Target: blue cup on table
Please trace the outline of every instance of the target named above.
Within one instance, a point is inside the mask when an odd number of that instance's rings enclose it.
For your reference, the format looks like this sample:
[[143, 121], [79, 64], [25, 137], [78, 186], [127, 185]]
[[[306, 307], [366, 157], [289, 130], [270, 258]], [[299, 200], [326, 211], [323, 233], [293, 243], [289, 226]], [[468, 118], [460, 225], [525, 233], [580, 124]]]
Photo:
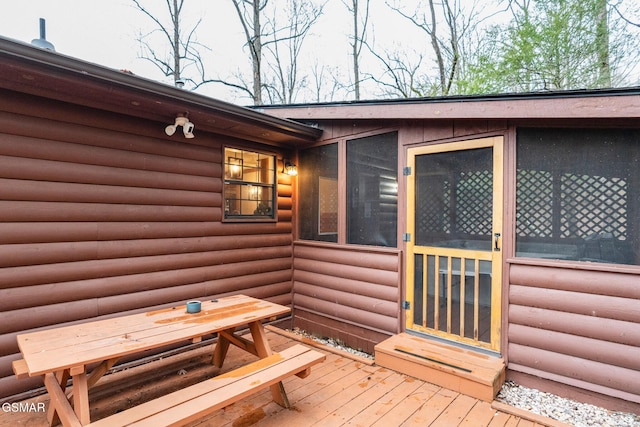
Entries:
[[201, 301], [194, 300], [192, 301], [188, 301], [186, 304], [187, 313], [197, 313], [201, 311]]

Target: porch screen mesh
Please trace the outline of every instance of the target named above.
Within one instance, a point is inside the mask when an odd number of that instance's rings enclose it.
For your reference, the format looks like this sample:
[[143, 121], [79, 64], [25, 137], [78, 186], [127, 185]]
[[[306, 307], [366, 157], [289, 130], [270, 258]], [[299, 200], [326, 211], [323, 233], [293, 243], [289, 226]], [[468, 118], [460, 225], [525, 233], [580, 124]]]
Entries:
[[493, 191], [492, 148], [487, 148], [422, 155], [416, 157], [416, 209], [415, 213], [416, 229], [416, 244], [424, 246], [451, 246], [451, 240], [472, 241], [484, 250], [490, 250], [490, 245], [492, 230]]
[[299, 155], [299, 230], [301, 239], [333, 242], [337, 242], [338, 232], [337, 224], [338, 218], [338, 144], [334, 143], [301, 151]]
[[397, 243], [398, 148], [397, 143], [397, 132], [366, 137], [347, 141], [347, 243], [356, 244], [396, 247]]
[[517, 141], [516, 226], [516, 256], [639, 265], [640, 200], [640, 131], [619, 129], [519, 129]]

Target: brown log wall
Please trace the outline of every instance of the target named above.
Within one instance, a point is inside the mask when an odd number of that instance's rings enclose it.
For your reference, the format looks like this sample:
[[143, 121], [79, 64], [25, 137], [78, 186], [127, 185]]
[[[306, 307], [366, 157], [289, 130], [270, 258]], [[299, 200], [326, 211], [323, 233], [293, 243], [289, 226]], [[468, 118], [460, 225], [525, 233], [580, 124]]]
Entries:
[[[165, 138], [162, 131], [164, 124], [139, 122], [134, 135], [132, 120], [87, 109], [84, 113], [61, 104], [54, 111], [48, 101], [40, 107], [17, 99], [12, 111], [0, 111], [0, 398], [41, 386], [41, 379], [16, 380], [11, 370], [11, 361], [20, 358], [15, 336], [23, 332], [182, 303], [186, 300], [243, 293], [291, 306], [292, 268], [292, 184], [290, 176], [280, 175], [278, 186], [278, 223], [222, 223], [222, 145], [230, 139], [200, 132], [192, 145], [179, 137]], [[75, 112], [68, 121], [62, 113], [67, 107]], [[0, 108], [9, 109], [9, 103], [0, 102]]]
[[400, 331], [400, 297], [401, 255], [400, 251], [380, 248], [366, 248], [358, 246], [340, 246], [311, 242], [294, 242], [294, 326], [321, 335], [339, 339], [351, 346], [372, 353], [375, 344]]
[[633, 274], [521, 264], [511, 264], [509, 278], [508, 343], [508, 369], [631, 402], [640, 403], [640, 289], [637, 275]]

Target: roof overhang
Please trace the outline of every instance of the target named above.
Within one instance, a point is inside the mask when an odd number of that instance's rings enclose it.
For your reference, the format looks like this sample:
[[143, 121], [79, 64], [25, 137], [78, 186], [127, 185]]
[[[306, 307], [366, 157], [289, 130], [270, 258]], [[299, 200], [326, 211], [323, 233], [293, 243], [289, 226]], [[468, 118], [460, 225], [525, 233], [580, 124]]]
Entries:
[[108, 68], [4, 38], [0, 38], [0, 88], [16, 91], [69, 103], [171, 124], [177, 113], [188, 112], [190, 120], [197, 124], [198, 131], [205, 131], [263, 143], [294, 146], [314, 141], [320, 137], [322, 130], [290, 120], [284, 119], [160, 83], [124, 72]]
[[261, 110], [279, 117], [305, 121], [326, 120], [445, 120], [458, 119], [467, 120], [572, 119], [640, 119], [640, 87], [619, 89], [563, 91], [536, 93], [446, 97], [334, 103], [275, 106], [265, 106]]

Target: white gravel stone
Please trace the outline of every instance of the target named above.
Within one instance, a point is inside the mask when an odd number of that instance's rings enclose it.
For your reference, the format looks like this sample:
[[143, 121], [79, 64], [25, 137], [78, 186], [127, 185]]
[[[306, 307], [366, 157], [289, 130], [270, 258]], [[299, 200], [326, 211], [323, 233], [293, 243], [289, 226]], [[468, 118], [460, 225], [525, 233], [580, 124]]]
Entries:
[[345, 345], [339, 341], [332, 338], [322, 338], [312, 335], [305, 331], [298, 328], [294, 328], [292, 332], [296, 334], [315, 341], [321, 344], [333, 347], [347, 352], [357, 356], [372, 360], [374, 359], [374, 356], [368, 353], [358, 350], [357, 350]]
[[578, 427], [640, 427], [640, 416], [628, 413], [610, 411], [594, 405], [582, 403], [537, 390], [524, 387], [508, 380], [503, 386], [496, 399], [514, 407], [522, 409]]

